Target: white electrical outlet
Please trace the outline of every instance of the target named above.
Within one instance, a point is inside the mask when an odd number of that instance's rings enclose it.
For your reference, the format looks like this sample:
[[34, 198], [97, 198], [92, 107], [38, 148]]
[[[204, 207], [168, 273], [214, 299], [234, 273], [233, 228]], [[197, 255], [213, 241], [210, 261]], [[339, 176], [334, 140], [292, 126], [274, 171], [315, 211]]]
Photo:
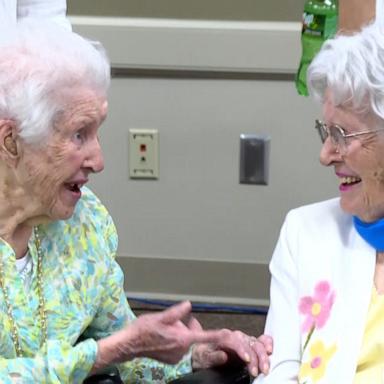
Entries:
[[158, 139], [158, 130], [154, 129], [129, 129], [129, 174], [130, 178], [139, 179], [158, 179], [159, 175], [159, 162]]

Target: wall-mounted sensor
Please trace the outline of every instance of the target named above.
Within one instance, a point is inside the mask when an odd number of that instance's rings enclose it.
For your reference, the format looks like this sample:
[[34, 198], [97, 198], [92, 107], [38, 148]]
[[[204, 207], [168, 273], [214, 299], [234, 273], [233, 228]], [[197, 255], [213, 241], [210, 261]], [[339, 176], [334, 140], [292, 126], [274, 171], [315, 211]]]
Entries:
[[240, 184], [252, 184], [267, 185], [269, 177], [269, 166], [270, 144], [270, 137], [266, 135], [256, 134], [240, 134]]

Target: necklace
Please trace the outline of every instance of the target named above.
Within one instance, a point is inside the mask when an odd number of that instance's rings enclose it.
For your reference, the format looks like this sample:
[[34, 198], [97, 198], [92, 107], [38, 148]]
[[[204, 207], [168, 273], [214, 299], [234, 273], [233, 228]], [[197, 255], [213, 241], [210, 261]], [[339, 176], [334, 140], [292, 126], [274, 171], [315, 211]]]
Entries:
[[[38, 308], [41, 330], [41, 341], [40, 348], [47, 342], [47, 321], [45, 307], [45, 301], [43, 293], [42, 264], [42, 254], [40, 236], [37, 227], [34, 227], [33, 232], [34, 230], [35, 243], [37, 251], [37, 290], [39, 303]], [[5, 286], [4, 271], [4, 267], [2, 261], [0, 263], [0, 287], [2, 291], [7, 310], [7, 314], [11, 325], [11, 336], [17, 357], [23, 357], [23, 352], [20, 343], [20, 338], [15, 319], [13, 317], [13, 308], [9, 298], [8, 292]]]

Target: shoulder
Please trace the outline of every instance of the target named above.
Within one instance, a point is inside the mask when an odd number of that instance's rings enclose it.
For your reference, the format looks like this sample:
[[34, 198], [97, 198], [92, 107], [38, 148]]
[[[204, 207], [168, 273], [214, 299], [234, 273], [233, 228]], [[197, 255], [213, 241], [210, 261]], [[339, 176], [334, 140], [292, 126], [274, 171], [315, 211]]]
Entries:
[[313, 216], [314, 215], [334, 213], [341, 214], [343, 212], [340, 207], [340, 198], [333, 198], [328, 200], [313, 203], [296, 208], [291, 210], [290, 213], [293, 212], [296, 214]]
[[317, 203], [304, 206], [291, 210], [287, 215], [281, 230], [280, 239], [287, 244], [293, 254], [298, 255], [302, 253], [305, 254], [309, 252], [313, 253], [316, 251], [326, 251], [332, 243], [332, 247], [345, 247], [350, 244], [354, 234], [352, 216], [346, 213], [341, 209], [339, 198], [335, 198]]
[[304, 206], [291, 210], [288, 214], [282, 228], [279, 241], [277, 256], [281, 257], [280, 252], [287, 256], [291, 263], [305, 271], [308, 276], [316, 275], [328, 267], [327, 274], [344, 260], [341, 256], [348, 250], [354, 247], [356, 239], [356, 234], [353, 224], [352, 216], [341, 209], [339, 198], [338, 198]]
[[289, 224], [294, 225], [304, 226], [307, 228], [315, 227], [322, 230], [327, 229], [324, 227], [344, 226], [352, 222], [352, 217], [341, 209], [340, 204], [340, 198], [334, 198], [328, 200], [307, 205], [296, 208], [288, 212], [286, 220]]

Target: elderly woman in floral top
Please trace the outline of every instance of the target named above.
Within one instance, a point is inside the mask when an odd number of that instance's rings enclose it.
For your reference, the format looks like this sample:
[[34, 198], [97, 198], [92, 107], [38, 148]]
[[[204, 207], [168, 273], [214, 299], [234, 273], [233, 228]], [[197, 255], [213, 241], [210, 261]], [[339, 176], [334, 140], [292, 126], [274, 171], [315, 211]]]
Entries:
[[271, 292], [271, 305], [265, 330], [274, 337], [274, 351], [271, 361], [271, 373], [266, 377], [260, 376], [255, 382], [259, 384], [314, 383], [332, 384], [336, 383], [375, 384], [384, 382], [384, 187], [384, 29], [377, 24], [371, 24], [355, 35], [340, 35], [326, 42], [308, 70], [308, 84], [312, 95], [323, 104], [323, 121], [315, 121], [322, 144], [320, 159], [323, 166], [332, 167], [338, 181], [341, 197], [294, 210], [289, 213], [283, 226], [280, 238], [270, 265], [272, 275]]
[[7, 33], [7, 39], [0, 44], [0, 316], [0, 382], [5, 383], [80, 383], [90, 375], [110, 365], [117, 365], [125, 383], [161, 383], [198, 368], [224, 364], [232, 355], [245, 362], [251, 374], [257, 375], [259, 369], [268, 370], [267, 352], [272, 348], [270, 338], [251, 338], [243, 333], [226, 330], [203, 331], [197, 321], [190, 317], [191, 305], [187, 301], [160, 313], [135, 318], [124, 296], [122, 272], [115, 260], [117, 245], [116, 231], [108, 212], [93, 193], [85, 187], [90, 174], [103, 170], [103, 161], [97, 133], [107, 114], [107, 94], [110, 70], [108, 61], [99, 44], [92, 44], [79, 36], [60, 27], [39, 21], [19, 24], [14, 30], [7, 29], [0, 33], [0, 39]]

